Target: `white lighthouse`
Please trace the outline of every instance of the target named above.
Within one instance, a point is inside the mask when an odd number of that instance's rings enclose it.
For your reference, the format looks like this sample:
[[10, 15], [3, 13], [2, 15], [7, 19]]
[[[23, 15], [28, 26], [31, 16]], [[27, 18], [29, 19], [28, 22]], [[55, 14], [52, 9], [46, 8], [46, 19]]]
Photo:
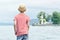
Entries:
[[46, 24], [46, 20], [42, 17], [44, 16], [42, 14], [40, 17], [40, 24]]

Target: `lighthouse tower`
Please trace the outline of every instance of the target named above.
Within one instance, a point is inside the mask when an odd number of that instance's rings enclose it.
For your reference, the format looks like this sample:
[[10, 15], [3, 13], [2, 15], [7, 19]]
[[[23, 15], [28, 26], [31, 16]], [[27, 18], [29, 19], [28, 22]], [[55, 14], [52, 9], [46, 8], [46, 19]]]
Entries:
[[46, 20], [42, 17], [44, 16], [42, 14], [40, 17], [40, 24], [46, 24]]

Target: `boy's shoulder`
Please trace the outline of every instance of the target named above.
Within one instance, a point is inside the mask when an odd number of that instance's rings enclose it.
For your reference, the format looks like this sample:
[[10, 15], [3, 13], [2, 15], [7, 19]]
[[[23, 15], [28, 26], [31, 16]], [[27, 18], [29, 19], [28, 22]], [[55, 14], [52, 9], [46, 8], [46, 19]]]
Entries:
[[20, 15], [22, 13], [17, 13], [19, 14], [15, 15], [16, 17]]
[[27, 18], [31, 18], [27, 15], [26, 16]]
[[17, 18], [19, 14], [18, 14], [14, 16], [16, 17], [14, 18]]
[[26, 16], [28, 20], [29, 19], [30, 21], [30, 18], [27, 14]]
[[28, 17], [30, 17], [26, 14], [24, 14]]

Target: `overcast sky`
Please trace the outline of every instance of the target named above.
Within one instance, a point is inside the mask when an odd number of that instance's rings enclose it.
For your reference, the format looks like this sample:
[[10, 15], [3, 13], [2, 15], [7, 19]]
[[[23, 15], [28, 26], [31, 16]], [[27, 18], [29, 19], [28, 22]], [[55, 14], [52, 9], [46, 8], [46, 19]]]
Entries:
[[15, 15], [19, 13], [17, 9], [19, 5], [23, 3], [24, 4], [26, 5], [27, 9], [26, 14], [30, 16], [31, 19], [36, 18], [38, 12], [43, 11], [44, 11], [48, 14], [50, 14], [54, 11], [60, 11], [60, 0], [0, 0], [0, 22], [3, 22], [12, 21]]

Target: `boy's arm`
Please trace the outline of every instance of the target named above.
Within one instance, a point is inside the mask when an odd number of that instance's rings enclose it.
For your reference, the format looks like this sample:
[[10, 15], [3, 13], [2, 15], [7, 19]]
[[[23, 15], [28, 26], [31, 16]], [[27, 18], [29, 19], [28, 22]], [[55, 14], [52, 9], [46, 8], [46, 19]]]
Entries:
[[14, 20], [14, 26], [15, 36], [17, 33], [17, 29], [16, 24], [16, 20]]
[[29, 31], [29, 24], [28, 19], [26, 22], [28, 29]]
[[28, 23], [28, 31], [29, 29], [29, 21]]
[[30, 17], [28, 17], [28, 28], [29, 30], [30, 19]]

